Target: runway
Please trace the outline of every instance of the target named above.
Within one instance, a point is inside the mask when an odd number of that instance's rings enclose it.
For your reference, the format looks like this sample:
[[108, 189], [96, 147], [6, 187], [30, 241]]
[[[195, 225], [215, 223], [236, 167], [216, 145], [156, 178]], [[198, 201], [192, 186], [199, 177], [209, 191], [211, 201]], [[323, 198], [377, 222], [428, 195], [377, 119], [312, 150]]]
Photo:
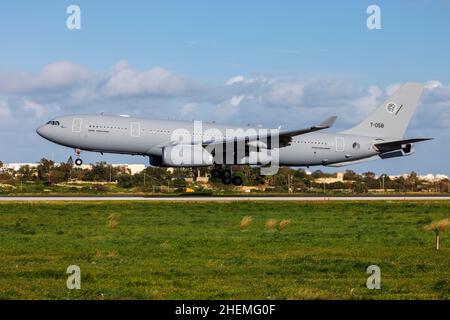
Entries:
[[13, 196], [11, 197], [0, 197], [0, 202], [17, 201], [29, 202], [38, 201], [125, 201], [143, 201], [156, 202], [160, 201], [165, 202], [219, 202], [242, 201], [315, 201], [435, 201], [433, 200], [445, 201], [450, 200], [450, 197], [446, 196], [359, 196], [344, 196], [340, 197], [334, 196], [329, 197], [311, 196], [258, 196], [254, 197], [242, 196], [179, 196], [157, 197], [106, 196], [105, 197], [93, 196], [82, 196], [78, 197], [70, 196], [67, 197], [63, 196], [58, 197], [54, 196], [32, 197], [19, 197]]

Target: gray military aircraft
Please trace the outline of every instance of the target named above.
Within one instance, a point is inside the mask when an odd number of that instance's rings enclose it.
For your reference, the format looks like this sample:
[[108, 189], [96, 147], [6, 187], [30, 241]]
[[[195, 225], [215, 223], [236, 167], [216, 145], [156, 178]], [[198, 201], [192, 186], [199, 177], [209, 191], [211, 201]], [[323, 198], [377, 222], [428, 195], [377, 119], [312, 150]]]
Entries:
[[430, 139], [424, 138], [405, 139], [404, 134], [415, 110], [424, 86], [416, 83], [406, 83], [364, 120], [353, 128], [337, 133], [316, 132], [331, 127], [337, 117], [332, 117], [319, 124], [305, 129], [293, 130], [266, 129], [254, 127], [241, 127], [211, 123], [159, 120], [155, 120], [125, 116], [93, 115], [76, 115], [56, 117], [36, 130], [39, 135], [52, 142], [75, 149], [77, 156], [75, 165], [82, 165], [81, 150], [95, 152], [149, 156], [150, 165], [172, 167], [213, 167], [211, 175], [216, 178], [221, 178], [224, 184], [242, 185], [242, 179], [238, 176], [233, 176], [232, 165], [241, 165], [246, 164], [264, 167], [271, 166], [312, 166], [321, 165], [334, 167], [354, 164], [372, 160], [407, 156], [414, 153], [413, 144]]

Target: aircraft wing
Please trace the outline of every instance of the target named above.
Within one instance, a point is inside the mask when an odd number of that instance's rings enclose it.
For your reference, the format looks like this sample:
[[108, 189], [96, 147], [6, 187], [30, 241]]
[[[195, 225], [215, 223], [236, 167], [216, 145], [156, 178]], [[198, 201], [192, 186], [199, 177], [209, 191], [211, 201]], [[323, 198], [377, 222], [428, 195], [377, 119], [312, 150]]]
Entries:
[[425, 141], [433, 139], [431, 138], [413, 138], [415, 139], [410, 139], [391, 141], [383, 142], [374, 144], [375, 147], [381, 152], [386, 152], [394, 150], [401, 149], [405, 146], [409, 144]]
[[277, 138], [279, 139], [279, 147], [284, 147], [290, 145], [293, 137], [304, 134], [329, 128], [332, 126], [337, 118], [336, 116], [332, 116], [318, 125], [315, 125], [308, 128], [294, 130], [280, 131], [274, 134], [269, 130], [266, 131], [267, 133], [257, 135], [237, 137], [238, 138], [224, 139], [215, 140], [207, 141], [203, 141], [202, 143], [204, 147], [213, 148], [216, 146], [227, 144], [233, 144], [239, 142], [243, 142], [247, 143], [260, 140], [267, 142], [266, 148], [271, 149], [272, 141]]

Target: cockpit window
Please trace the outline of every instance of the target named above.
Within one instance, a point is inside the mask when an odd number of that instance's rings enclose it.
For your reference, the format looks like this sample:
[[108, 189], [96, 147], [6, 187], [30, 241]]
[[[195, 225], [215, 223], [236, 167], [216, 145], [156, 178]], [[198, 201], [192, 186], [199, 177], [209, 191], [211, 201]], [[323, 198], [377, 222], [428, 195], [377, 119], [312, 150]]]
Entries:
[[55, 125], [59, 126], [60, 125], [59, 121], [55, 121], [51, 120], [52, 121], [49, 121], [45, 124]]

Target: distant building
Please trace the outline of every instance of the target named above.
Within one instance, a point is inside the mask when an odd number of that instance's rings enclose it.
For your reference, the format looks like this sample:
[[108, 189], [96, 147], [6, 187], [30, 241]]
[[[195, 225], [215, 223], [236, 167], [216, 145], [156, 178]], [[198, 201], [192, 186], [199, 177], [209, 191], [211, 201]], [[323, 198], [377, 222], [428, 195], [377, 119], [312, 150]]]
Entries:
[[[428, 173], [430, 174], [422, 175], [417, 175], [418, 179], [429, 182], [438, 182], [449, 178], [447, 175], [443, 174], [434, 174]], [[411, 175], [404, 173], [406, 174], [394, 175], [389, 175], [390, 180], [394, 180], [398, 178], [402, 178], [406, 179]]]
[[18, 171], [21, 167], [28, 166], [31, 168], [36, 168], [38, 165], [38, 163], [11, 163], [7, 164], [3, 164], [3, 168], [10, 169], [14, 171]]
[[405, 179], [409, 177], [409, 174], [403, 173], [405, 174], [395, 175], [390, 175], [388, 176], [390, 180], [394, 180], [398, 178], [403, 178]]
[[418, 175], [419, 179], [424, 180], [430, 182], [438, 182], [442, 180], [448, 179], [448, 176], [443, 174], [433, 174], [429, 173], [429, 174], [419, 176]]
[[205, 176], [198, 176], [196, 179], [196, 181], [197, 183], [206, 184], [209, 182], [209, 177]]
[[112, 167], [121, 167], [129, 170], [132, 175], [142, 172], [146, 167], [144, 164], [112, 164]]
[[[134, 174], [139, 173], [145, 169], [147, 167], [143, 164], [112, 164], [111, 163], [112, 167], [122, 167], [129, 170], [131, 174]], [[10, 163], [6, 164], [3, 164], [2, 170], [10, 170], [17, 171], [22, 167], [27, 166], [27, 165], [32, 168], [37, 168], [39, 164], [40, 163]], [[91, 170], [92, 168], [92, 164], [84, 164], [78, 167], [85, 170]], [[59, 163], [55, 163], [55, 166], [59, 166]]]
[[313, 181], [317, 182], [315, 183], [328, 184], [339, 182], [344, 182], [344, 173], [340, 172], [338, 172], [335, 177], [324, 177], [318, 178]]

